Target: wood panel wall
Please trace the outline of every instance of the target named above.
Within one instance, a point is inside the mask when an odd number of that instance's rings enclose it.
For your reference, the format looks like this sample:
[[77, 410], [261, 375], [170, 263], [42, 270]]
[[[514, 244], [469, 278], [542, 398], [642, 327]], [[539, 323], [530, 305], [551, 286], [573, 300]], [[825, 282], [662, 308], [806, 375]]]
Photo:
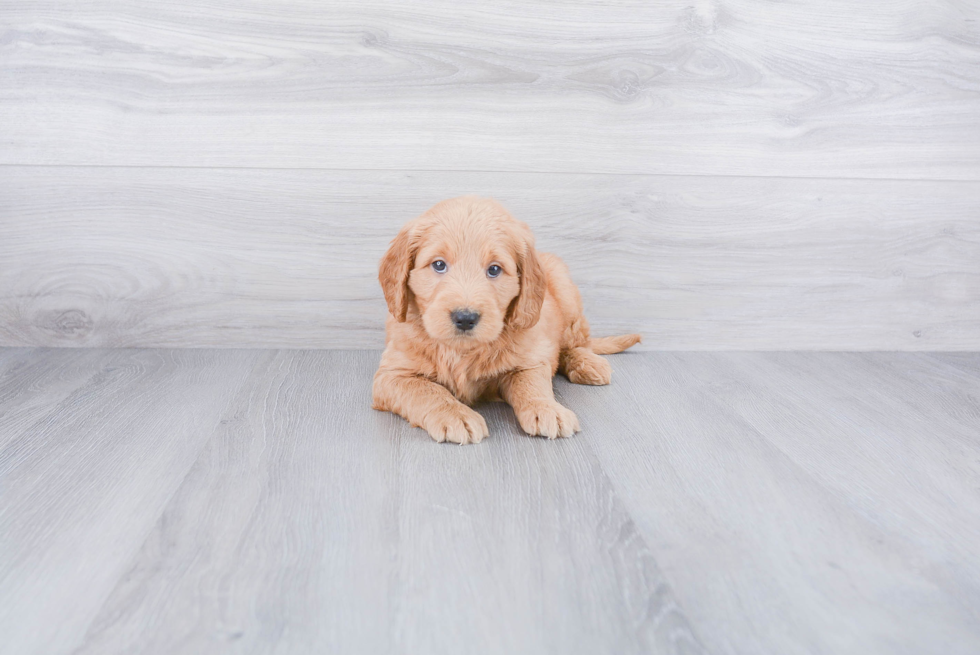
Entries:
[[442, 198], [471, 192], [495, 196], [535, 229], [540, 247], [565, 257], [579, 283], [596, 333], [641, 330], [647, 349], [974, 350], [980, 348], [980, 3], [912, 0], [857, 5], [851, 2], [452, 2], [176, 1], [167, 3], [14, 1], [0, 5], [0, 345], [381, 347], [385, 307], [375, 277], [377, 261], [401, 224]]

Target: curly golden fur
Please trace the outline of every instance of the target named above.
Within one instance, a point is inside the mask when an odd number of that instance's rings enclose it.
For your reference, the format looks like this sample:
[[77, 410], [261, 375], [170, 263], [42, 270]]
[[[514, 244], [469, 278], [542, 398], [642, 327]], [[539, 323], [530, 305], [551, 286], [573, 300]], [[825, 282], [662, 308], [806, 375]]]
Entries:
[[617, 353], [641, 341], [637, 334], [591, 340], [579, 293], [561, 259], [535, 250], [532, 232], [495, 201], [469, 196], [443, 201], [403, 227], [380, 263], [379, 278], [389, 309], [386, 346], [373, 386], [374, 409], [397, 413], [441, 442], [477, 443], [489, 434], [483, 417], [468, 406], [480, 401], [504, 400], [511, 405], [521, 426], [528, 434], [552, 438], [569, 436], [580, 429], [576, 415], [555, 400], [551, 381], [557, 370], [577, 384], [603, 385], [610, 383], [611, 367], [599, 354]]

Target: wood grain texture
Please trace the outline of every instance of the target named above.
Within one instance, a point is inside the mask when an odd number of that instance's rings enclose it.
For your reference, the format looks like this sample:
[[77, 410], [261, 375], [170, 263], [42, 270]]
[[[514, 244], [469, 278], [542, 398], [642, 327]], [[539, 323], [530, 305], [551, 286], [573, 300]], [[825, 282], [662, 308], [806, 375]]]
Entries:
[[[130, 385], [129, 405], [144, 423], [169, 426], [169, 432], [121, 433], [109, 425], [87, 458], [68, 462], [58, 450], [59, 441], [71, 442], [84, 415], [112, 415], [118, 401], [112, 389], [90, 389], [86, 396], [105, 405], [53, 418], [47, 431], [25, 434], [18, 449], [34, 452], [31, 460], [1, 457], [6, 484], [0, 497], [5, 543], [17, 545], [0, 572], [0, 607], [5, 612], [3, 653], [42, 652], [106, 653], [331, 652], [385, 653], [460, 652], [477, 646], [486, 653], [700, 653], [697, 638], [599, 464], [583, 441], [549, 442], [524, 436], [506, 406], [485, 407], [495, 438], [483, 448], [442, 448], [401, 419], [369, 409], [370, 379], [379, 357], [377, 352], [147, 351], [139, 361], [196, 360], [210, 388], [194, 385], [177, 394], [173, 370], [146, 371], [163, 393], [148, 397], [146, 384]], [[197, 462], [174, 493], [176, 466], [196, 457]], [[120, 453], [144, 452], [141, 464], [104, 452], [111, 441]], [[53, 616], [66, 617], [60, 630], [43, 632], [38, 625]], [[82, 583], [109, 578], [120, 581], [107, 599], [100, 584]], [[109, 370], [122, 355], [100, 350]], [[191, 426], [180, 414], [208, 410]], [[91, 481], [110, 478], [117, 496]], [[60, 535], [79, 535], [69, 553]], [[126, 571], [117, 568], [123, 553], [133, 558]], [[182, 396], [193, 392], [200, 398], [188, 409]], [[37, 479], [34, 473], [43, 460], [50, 474]], [[162, 515], [153, 492], [169, 501]], [[34, 494], [17, 493], [30, 479]], [[138, 555], [127, 549], [136, 541], [144, 543]], [[89, 625], [83, 640], [74, 627]], [[241, 367], [250, 371], [243, 385]]]
[[935, 353], [933, 357], [949, 365], [953, 366], [976, 376], [980, 377], [980, 354], [976, 353], [962, 352], [964, 353]]
[[[17, 432], [0, 453], [0, 653], [234, 653], [385, 652], [594, 653], [971, 654], [980, 649], [980, 486], [980, 407], [973, 353], [634, 353], [613, 357], [613, 386], [599, 389], [557, 382], [557, 397], [578, 413], [584, 431], [571, 439], [553, 442], [525, 437], [506, 405], [482, 406], [492, 436], [477, 447], [440, 445], [396, 417], [369, 409], [369, 387], [378, 352], [178, 350], [0, 350], [0, 399], [48, 413], [26, 429], [0, 415], [0, 433]], [[74, 392], [62, 385], [85, 379]]]
[[923, 354], [727, 354], [663, 353], [617, 357], [614, 362], [615, 403], [600, 398], [596, 390], [568, 385], [564, 396], [583, 421], [583, 432], [643, 534], [710, 653], [974, 653], [980, 646], [980, 566], [974, 548], [980, 537], [978, 404], [975, 379]]
[[0, 349], [0, 426], [0, 450], [25, 430], [36, 425], [50, 413], [52, 406], [62, 401], [90, 381], [99, 371], [97, 364], [105, 359], [105, 353], [97, 350], [73, 349], [68, 353], [61, 350], [15, 349]]
[[376, 264], [402, 223], [441, 199], [469, 192], [495, 196], [536, 231], [539, 247], [564, 257], [583, 293], [588, 317], [597, 335], [641, 331], [648, 349], [974, 350], [980, 348], [980, 183], [588, 175], [7, 167], [0, 194], [0, 345], [109, 346], [381, 347], [386, 310], [376, 278]]
[[[37, 354], [38, 362], [0, 380], [0, 397], [6, 398], [36, 389], [36, 404], [47, 405], [43, 417], [28, 425], [20, 412], [0, 417], [0, 593], [0, 653], [64, 653], [73, 649], [133, 558], [220, 419], [216, 409], [225, 406], [243, 382], [255, 354], [243, 351], [103, 351], [88, 353], [62, 350]], [[84, 379], [65, 396], [51, 380]], [[60, 359], [63, 374], [50, 373]]]
[[965, 1], [899, 0], [862, 5], [844, 0], [816, 3], [761, 3], [742, 0], [645, 2], [428, 2], [194, 1], [141, 4], [113, 1], [6, 1], [0, 11], [0, 143], [0, 163], [284, 167], [907, 178], [980, 180], [980, 4]]

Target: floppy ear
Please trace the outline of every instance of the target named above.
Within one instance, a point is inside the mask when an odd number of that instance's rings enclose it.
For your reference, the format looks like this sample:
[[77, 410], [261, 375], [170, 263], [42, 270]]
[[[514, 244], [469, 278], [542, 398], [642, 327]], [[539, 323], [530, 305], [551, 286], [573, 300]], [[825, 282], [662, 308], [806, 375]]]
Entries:
[[527, 329], [532, 327], [538, 322], [546, 291], [546, 281], [543, 269], [538, 261], [532, 239], [528, 239], [525, 243], [523, 250], [518, 254], [517, 263], [518, 272], [520, 277], [520, 287], [519, 294], [512, 303], [506, 324], [515, 329]]
[[405, 322], [411, 293], [408, 284], [408, 276], [414, 264], [415, 252], [411, 237], [411, 224], [404, 227], [395, 238], [381, 261], [379, 269], [379, 279], [390, 313], [400, 322]]

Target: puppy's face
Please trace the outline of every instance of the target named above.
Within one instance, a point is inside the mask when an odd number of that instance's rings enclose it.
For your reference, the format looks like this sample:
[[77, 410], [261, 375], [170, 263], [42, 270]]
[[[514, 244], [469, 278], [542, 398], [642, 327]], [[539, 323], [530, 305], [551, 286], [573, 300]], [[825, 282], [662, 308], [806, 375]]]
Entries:
[[457, 342], [461, 345], [470, 342], [489, 342], [498, 338], [503, 329], [507, 310], [520, 291], [520, 282], [514, 249], [504, 236], [484, 225], [461, 225], [451, 222], [434, 225], [422, 235], [408, 283], [426, 331], [432, 339]]
[[461, 348], [496, 340], [505, 328], [524, 329], [536, 323], [544, 295], [544, 278], [534, 255], [533, 238], [525, 225], [517, 221], [494, 201], [466, 197], [443, 202], [408, 224], [396, 238], [382, 262], [379, 277], [392, 314], [401, 322], [417, 315], [429, 337], [448, 345]]

